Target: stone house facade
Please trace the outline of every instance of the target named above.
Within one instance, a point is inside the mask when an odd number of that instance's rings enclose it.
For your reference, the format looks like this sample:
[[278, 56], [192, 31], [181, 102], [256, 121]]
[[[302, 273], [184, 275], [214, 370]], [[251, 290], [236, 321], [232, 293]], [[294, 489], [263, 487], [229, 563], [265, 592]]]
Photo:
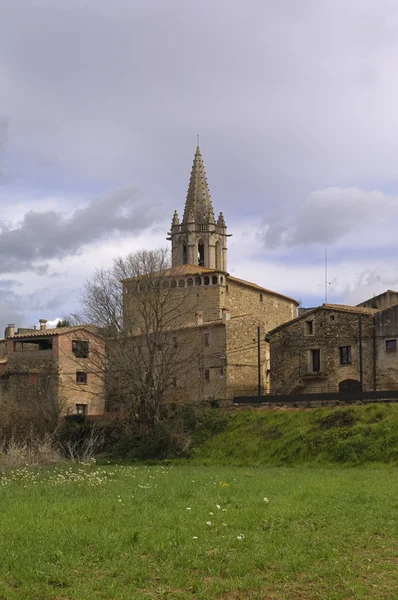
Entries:
[[[334, 392], [361, 388], [365, 391], [398, 389], [398, 305], [394, 305], [383, 310], [365, 306], [323, 305], [304, 313], [297, 319], [273, 329], [267, 336], [270, 342], [271, 390], [273, 394], [283, 394], [329, 392]], [[382, 307], [390, 292], [386, 292], [380, 305]]]
[[19, 329], [16, 334], [14, 325], [9, 325], [5, 332], [6, 338], [0, 342], [0, 402], [16, 402], [22, 405], [42, 405], [62, 415], [81, 413], [86, 415], [103, 414], [105, 405], [103, 370], [97, 358], [104, 355], [104, 343], [91, 326], [66, 327], [46, 329], [46, 320], [41, 319], [40, 330]]
[[270, 343], [271, 393], [276, 394], [283, 394], [325, 392], [335, 392], [357, 387], [362, 383], [364, 389], [372, 390], [374, 385], [374, 325], [373, 316], [377, 313], [377, 309], [339, 305], [325, 304], [303, 314], [289, 323], [283, 324], [269, 332], [268, 337]]
[[[292, 298], [230, 275], [227, 270], [227, 227], [222, 213], [215, 219], [201, 153], [198, 146], [195, 154], [182, 222], [175, 210], [168, 239], [171, 243], [172, 257], [172, 267], [165, 273], [162, 284], [181, 307], [180, 313], [174, 320], [172, 328], [175, 334], [185, 340], [189, 332], [190, 345], [197, 350], [197, 358], [186, 373], [182, 373], [174, 393], [175, 397], [224, 400], [243, 394], [258, 394], [258, 328], [260, 328], [260, 364], [261, 386], [263, 391], [269, 390], [269, 349], [265, 336], [268, 331], [296, 317], [298, 302]], [[129, 323], [132, 315], [136, 314], [135, 298], [137, 282], [134, 278], [123, 281], [123, 300], [125, 325]]]
[[398, 292], [393, 290], [388, 290], [380, 294], [364, 301], [357, 305], [360, 307], [375, 308], [373, 309], [383, 310], [391, 307], [398, 304]]

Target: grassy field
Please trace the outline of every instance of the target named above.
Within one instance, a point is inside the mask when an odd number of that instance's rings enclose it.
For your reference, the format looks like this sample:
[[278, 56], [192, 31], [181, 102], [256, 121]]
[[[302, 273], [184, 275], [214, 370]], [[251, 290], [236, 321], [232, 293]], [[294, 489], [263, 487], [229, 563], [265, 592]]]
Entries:
[[398, 597], [397, 539], [398, 491], [397, 469], [391, 466], [331, 469], [321, 468], [253, 468], [170, 466], [97, 466], [93, 465], [42, 471], [20, 470], [2, 477], [0, 488], [0, 599], [70, 600], [95, 599], [240, 599], [393, 599]]
[[234, 465], [238, 466], [263, 465], [275, 466], [284, 465], [324, 465], [328, 464], [353, 465], [377, 462], [398, 463], [398, 404], [369, 404], [371, 405], [336, 408], [250, 411], [241, 410], [227, 416], [218, 431], [204, 430], [199, 433], [191, 453], [191, 461], [203, 465]]

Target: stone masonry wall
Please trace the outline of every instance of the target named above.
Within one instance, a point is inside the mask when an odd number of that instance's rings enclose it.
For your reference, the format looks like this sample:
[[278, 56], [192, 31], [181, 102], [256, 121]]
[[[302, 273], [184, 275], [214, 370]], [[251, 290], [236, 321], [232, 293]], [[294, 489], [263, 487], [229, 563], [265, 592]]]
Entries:
[[[377, 360], [377, 389], [388, 389], [392, 386], [398, 386], [398, 306], [395, 306], [376, 314], [374, 318], [375, 322], [375, 340]], [[395, 340], [395, 344], [396, 348], [387, 348], [386, 341]]]
[[[55, 336], [53, 342], [53, 351], [55, 359], [59, 366], [59, 396], [63, 409], [63, 414], [76, 414], [76, 404], [87, 404], [87, 415], [103, 413], [105, 406], [103, 365], [104, 367], [104, 353], [102, 340], [84, 331], [78, 331]], [[89, 341], [90, 352], [88, 358], [76, 358], [72, 351], [72, 340], [85, 340]], [[76, 371], [87, 372], [87, 384], [76, 383]]]
[[271, 294], [261, 290], [237, 283], [228, 278], [227, 283], [228, 289], [226, 297], [226, 302], [227, 306], [231, 311], [231, 315], [236, 315], [251, 314], [264, 324], [266, 332], [296, 317], [296, 307], [294, 303], [275, 294]]
[[[324, 391], [338, 391], [338, 384], [347, 379], [359, 380], [359, 315], [347, 312], [320, 309], [315, 313], [311, 314], [273, 333], [270, 342], [271, 376], [271, 393], [276, 393], [291, 379], [291, 388], [284, 393], [292, 393], [295, 384], [301, 379], [302, 385], [300, 392], [311, 391], [316, 389]], [[362, 315], [362, 330], [363, 382], [365, 388], [372, 389], [373, 382], [372, 317], [368, 315]], [[321, 371], [319, 375], [311, 374], [311, 349], [320, 349]], [[340, 365], [340, 350], [341, 346], [351, 346], [352, 356], [352, 364], [346, 365]], [[307, 334], [306, 321], [313, 321], [313, 334]], [[303, 374], [294, 376], [300, 364]]]

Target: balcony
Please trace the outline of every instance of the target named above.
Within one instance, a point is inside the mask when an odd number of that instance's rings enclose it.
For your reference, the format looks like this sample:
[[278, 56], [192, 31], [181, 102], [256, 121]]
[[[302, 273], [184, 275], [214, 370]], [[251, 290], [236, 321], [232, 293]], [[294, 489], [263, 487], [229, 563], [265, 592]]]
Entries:
[[328, 377], [328, 373], [324, 371], [313, 371], [311, 366], [306, 364], [300, 364], [299, 371], [299, 378], [302, 379], [325, 379]]
[[18, 350], [13, 352], [8, 358], [9, 361], [16, 360], [34, 361], [39, 360], [51, 358], [53, 357], [52, 349], [39, 349], [37, 350]]

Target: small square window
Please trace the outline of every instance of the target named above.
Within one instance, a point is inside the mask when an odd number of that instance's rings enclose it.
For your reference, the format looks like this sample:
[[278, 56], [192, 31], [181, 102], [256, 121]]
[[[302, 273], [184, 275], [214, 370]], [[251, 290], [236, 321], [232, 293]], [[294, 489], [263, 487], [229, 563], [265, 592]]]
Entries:
[[313, 322], [312, 320], [305, 322], [305, 331], [307, 335], [312, 335], [314, 331]]
[[397, 341], [396, 339], [392, 339], [390, 340], [386, 340], [385, 343], [385, 349], [388, 350], [396, 350], [397, 348]]
[[77, 371], [76, 374], [76, 383], [83, 384], [87, 384], [87, 373], [85, 372]]
[[87, 358], [89, 353], [89, 342], [85, 340], [72, 340], [72, 351], [76, 358]]
[[87, 415], [87, 404], [76, 404], [76, 414]]
[[343, 347], [340, 347], [340, 364], [343, 365], [352, 364], [351, 346], [347, 346]]
[[260, 294], [260, 302], [263, 302], [263, 294]]
[[330, 317], [330, 321], [334, 321], [335, 319], [335, 315], [331, 315]]

